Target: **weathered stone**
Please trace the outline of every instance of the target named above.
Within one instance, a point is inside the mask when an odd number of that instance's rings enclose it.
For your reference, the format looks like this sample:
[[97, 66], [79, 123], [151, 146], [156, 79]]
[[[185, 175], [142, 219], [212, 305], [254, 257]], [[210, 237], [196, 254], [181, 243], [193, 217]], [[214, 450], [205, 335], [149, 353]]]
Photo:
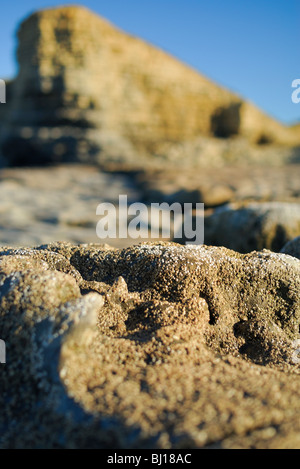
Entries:
[[126, 161], [135, 164], [144, 156], [154, 155], [165, 157], [172, 153], [172, 147], [188, 142], [197, 147], [193, 142], [198, 136], [227, 137], [239, 135], [254, 143], [273, 142], [295, 145], [299, 142], [299, 135], [265, 115], [252, 105], [230, 92], [214, 84], [195, 71], [159, 50], [142, 41], [120, 31], [85, 8], [72, 6], [38, 11], [25, 20], [21, 25], [18, 33], [19, 43], [18, 50], [19, 72], [13, 84], [13, 97], [1, 131], [1, 152], [10, 164], [36, 164], [77, 161], [83, 162]]
[[245, 253], [266, 248], [276, 252], [280, 251], [286, 243], [300, 234], [300, 205], [296, 203], [267, 202], [269, 203], [250, 203], [243, 206], [236, 204], [230, 204], [217, 210], [205, 219], [205, 243], [209, 245], [224, 246], [242, 253]]
[[[0, 447], [5, 448], [228, 448], [299, 448], [299, 384], [300, 262], [290, 256], [263, 251], [244, 255], [219, 247], [186, 247], [169, 243], [143, 244], [121, 251], [98, 245], [84, 246], [54, 243], [31, 250], [4, 249], [0, 256], [0, 331], [7, 345], [7, 362], [0, 374], [1, 392]], [[77, 270], [75, 277], [53, 269], [52, 256], [61, 256]]]
[[284, 246], [281, 251], [282, 253], [290, 255], [299, 259], [300, 259], [300, 236], [294, 239], [293, 239], [286, 244]]

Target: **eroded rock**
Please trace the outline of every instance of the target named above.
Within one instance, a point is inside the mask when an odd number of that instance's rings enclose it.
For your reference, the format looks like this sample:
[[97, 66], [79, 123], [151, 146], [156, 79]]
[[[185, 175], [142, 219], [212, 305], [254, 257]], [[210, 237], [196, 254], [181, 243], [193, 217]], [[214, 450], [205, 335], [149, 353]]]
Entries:
[[238, 135], [255, 144], [266, 142], [293, 145], [300, 142], [297, 134], [264, 114], [255, 107], [232, 93], [214, 84], [195, 71], [143, 41], [122, 32], [103, 19], [83, 7], [67, 6], [36, 12], [22, 22], [18, 32], [19, 43], [18, 50], [19, 72], [12, 86], [13, 97], [9, 105], [12, 112], [7, 113], [1, 131], [1, 152], [10, 165], [43, 164], [74, 161], [96, 163], [108, 161], [135, 163], [145, 156], [167, 157], [183, 143], [190, 142], [194, 150], [199, 145], [193, 141], [200, 136], [229, 138]]
[[[0, 375], [2, 412], [0, 419], [1, 447], [91, 447], [122, 448], [285, 447], [299, 447], [299, 385], [300, 261], [290, 256], [264, 251], [243, 255], [224, 248], [201, 246], [182, 246], [170, 243], [144, 244], [121, 250], [98, 245], [78, 245], [53, 243], [33, 249], [3, 249], [0, 258], [0, 331], [7, 344], [7, 362]], [[52, 261], [58, 257], [62, 259], [78, 273], [58, 271]]]

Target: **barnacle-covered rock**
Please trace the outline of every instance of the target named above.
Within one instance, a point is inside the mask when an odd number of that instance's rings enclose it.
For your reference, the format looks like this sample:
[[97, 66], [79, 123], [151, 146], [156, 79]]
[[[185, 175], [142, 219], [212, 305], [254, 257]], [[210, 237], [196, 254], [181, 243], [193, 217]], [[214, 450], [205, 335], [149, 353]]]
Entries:
[[1, 388], [0, 447], [5, 448], [17, 447], [106, 448], [211, 448], [289, 448], [300, 447], [299, 383], [300, 263], [297, 258], [264, 250], [243, 255], [221, 247], [185, 246], [163, 242], [142, 244], [121, 250], [101, 245], [77, 245], [59, 243], [24, 249], [4, 248], [0, 255], [0, 330], [7, 347], [7, 364], [1, 364]]

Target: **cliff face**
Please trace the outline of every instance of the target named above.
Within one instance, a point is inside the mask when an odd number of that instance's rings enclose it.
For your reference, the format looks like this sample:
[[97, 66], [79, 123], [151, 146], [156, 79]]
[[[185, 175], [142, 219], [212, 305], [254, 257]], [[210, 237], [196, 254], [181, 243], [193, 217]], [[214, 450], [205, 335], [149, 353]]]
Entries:
[[19, 45], [18, 50], [19, 72], [14, 84], [14, 95], [9, 115], [6, 119], [1, 139], [2, 154], [12, 163], [52, 161], [97, 160], [104, 154], [112, 157], [142, 155], [163, 155], [166, 151], [166, 145], [190, 141], [201, 135], [223, 137], [242, 135], [251, 142], [287, 141], [293, 138], [287, 130], [252, 106], [226, 90], [215, 85], [195, 71], [159, 50], [118, 30], [106, 21], [82, 7], [64, 7], [36, 12], [22, 23], [18, 33]]

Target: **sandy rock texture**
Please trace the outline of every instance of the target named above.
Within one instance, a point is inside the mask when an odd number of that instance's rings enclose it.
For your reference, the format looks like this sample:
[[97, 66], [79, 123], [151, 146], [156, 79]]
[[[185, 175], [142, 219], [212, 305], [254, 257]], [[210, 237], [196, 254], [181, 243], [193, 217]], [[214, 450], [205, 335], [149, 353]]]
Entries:
[[[19, 72], [11, 87], [12, 96], [4, 113], [1, 129], [0, 144], [2, 155], [10, 165], [78, 161], [83, 162], [124, 161], [138, 164], [143, 156], [170, 157], [175, 153], [197, 153], [199, 145], [197, 137], [228, 138], [235, 136], [245, 137], [246, 141], [264, 147], [270, 144], [299, 145], [299, 133], [275, 121], [241, 98], [213, 83], [197, 72], [160, 50], [119, 30], [108, 22], [82, 7], [69, 6], [38, 11], [23, 21], [18, 31], [18, 52]], [[268, 152], [262, 156], [272, 164], [273, 159]], [[292, 157], [289, 151], [285, 157]]]
[[75, 448], [299, 448], [300, 412], [299, 341], [300, 305], [299, 299], [300, 277], [299, 259], [265, 250], [244, 255], [219, 247], [186, 247], [170, 243], [146, 243], [121, 250], [101, 245], [80, 245], [55, 243], [34, 248], [2, 248], [0, 252], [0, 331], [7, 345], [7, 363], [1, 366], [1, 386], [0, 447], [5, 448], [25, 447]]

